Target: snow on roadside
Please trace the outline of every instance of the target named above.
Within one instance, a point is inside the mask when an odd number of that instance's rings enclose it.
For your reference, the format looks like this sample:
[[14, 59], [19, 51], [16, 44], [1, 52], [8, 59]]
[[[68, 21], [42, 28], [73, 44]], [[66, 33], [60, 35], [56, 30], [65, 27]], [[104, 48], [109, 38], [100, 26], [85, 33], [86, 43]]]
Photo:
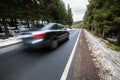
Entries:
[[7, 39], [0, 39], [0, 47], [1, 47], [13, 44], [18, 43], [23, 41], [17, 37], [11, 37]]
[[107, 38], [108, 40], [113, 42], [117, 42], [117, 39]]
[[97, 67], [99, 71], [100, 80], [120, 80], [120, 52], [117, 52], [112, 50], [108, 48], [107, 47], [104, 42], [103, 42], [99, 39], [95, 37], [85, 30], [84, 29], [86, 39], [88, 43], [89, 49], [90, 50], [92, 51], [93, 60], [95, 64], [96, 68]]

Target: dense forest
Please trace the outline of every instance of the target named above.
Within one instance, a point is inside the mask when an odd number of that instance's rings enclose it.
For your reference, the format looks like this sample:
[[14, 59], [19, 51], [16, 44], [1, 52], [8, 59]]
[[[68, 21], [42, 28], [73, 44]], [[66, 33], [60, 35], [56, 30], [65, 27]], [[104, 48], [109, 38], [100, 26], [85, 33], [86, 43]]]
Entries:
[[85, 28], [96, 34], [97, 34], [105, 38], [109, 37], [113, 37], [117, 38], [119, 43], [120, 43], [120, 3], [119, 5], [120, 1], [120, 0], [89, 0], [89, 5], [87, 5], [87, 10], [84, 17], [84, 28]]
[[[2, 24], [4, 26], [6, 35], [9, 35], [9, 32], [7, 27], [7, 23], [9, 22], [18, 23], [16, 22], [20, 21], [18, 22], [23, 21], [28, 24], [27, 25], [29, 28], [29, 24], [32, 23], [39, 23], [39, 21], [44, 22], [45, 22], [45, 21], [49, 23], [50, 22], [60, 23], [66, 25], [72, 25], [73, 22], [71, 9], [69, 5], [68, 6], [67, 10], [64, 3], [62, 0], [0, 0], [0, 24]], [[16, 26], [17, 29], [17, 25], [13, 25]]]

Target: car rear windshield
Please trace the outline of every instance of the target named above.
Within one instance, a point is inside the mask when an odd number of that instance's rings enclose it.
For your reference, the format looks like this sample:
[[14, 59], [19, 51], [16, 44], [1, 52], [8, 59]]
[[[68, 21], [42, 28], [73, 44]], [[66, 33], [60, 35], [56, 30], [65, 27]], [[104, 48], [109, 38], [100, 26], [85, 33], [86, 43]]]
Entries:
[[45, 30], [49, 30], [53, 24], [49, 23], [50, 24], [45, 24], [33, 26], [30, 30], [30, 31], [34, 31]]

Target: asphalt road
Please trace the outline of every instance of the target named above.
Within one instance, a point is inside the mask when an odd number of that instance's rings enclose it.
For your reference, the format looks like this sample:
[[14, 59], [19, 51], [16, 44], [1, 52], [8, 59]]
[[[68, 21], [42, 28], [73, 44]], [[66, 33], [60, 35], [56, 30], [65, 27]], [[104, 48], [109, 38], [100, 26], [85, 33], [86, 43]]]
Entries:
[[22, 44], [14, 46], [15, 47], [6, 48], [0, 52], [0, 80], [60, 80], [62, 74], [64, 70], [69, 58], [74, 46], [77, 39], [78, 35], [80, 31], [81, 30], [74, 30], [70, 31], [70, 40], [63, 43], [55, 50], [54, 51], [50, 51], [43, 49], [45, 50], [39, 50], [33, 51], [25, 49], [23, 45]]

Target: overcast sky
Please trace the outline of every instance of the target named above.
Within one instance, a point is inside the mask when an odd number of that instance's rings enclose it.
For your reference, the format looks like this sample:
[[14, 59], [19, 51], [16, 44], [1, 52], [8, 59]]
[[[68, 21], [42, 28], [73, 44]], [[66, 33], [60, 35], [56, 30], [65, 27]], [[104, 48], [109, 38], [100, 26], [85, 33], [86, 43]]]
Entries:
[[68, 3], [69, 5], [70, 3], [70, 8], [71, 6], [72, 10], [74, 22], [77, 21], [82, 21], [83, 19], [83, 17], [87, 8], [86, 5], [88, 4], [88, 0], [63, 0], [65, 3], [67, 8]]

